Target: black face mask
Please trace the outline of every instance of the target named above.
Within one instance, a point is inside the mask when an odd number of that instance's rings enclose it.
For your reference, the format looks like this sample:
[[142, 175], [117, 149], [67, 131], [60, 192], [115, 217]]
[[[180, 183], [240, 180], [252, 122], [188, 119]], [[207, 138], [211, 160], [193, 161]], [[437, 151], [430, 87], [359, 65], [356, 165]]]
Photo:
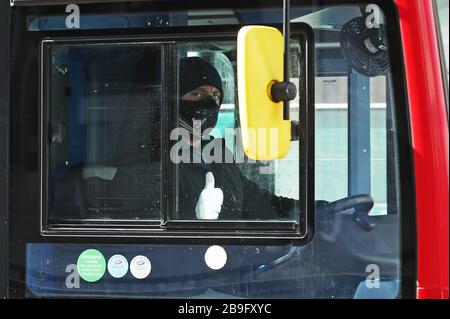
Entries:
[[[216, 98], [209, 96], [204, 99], [200, 101], [188, 101], [180, 100], [179, 115], [179, 124], [186, 129], [191, 133], [193, 133], [193, 120], [201, 121], [201, 132], [209, 128], [213, 128], [216, 126], [218, 117], [219, 109]], [[197, 132], [200, 128], [196, 128]]]

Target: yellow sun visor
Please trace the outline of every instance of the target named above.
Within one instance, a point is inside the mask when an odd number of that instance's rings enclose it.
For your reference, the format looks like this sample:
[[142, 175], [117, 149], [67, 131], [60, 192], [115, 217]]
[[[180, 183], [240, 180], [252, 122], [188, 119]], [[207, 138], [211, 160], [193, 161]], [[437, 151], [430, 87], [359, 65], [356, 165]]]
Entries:
[[240, 121], [243, 146], [245, 152], [248, 157], [255, 160], [273, 160], [285, 157], [289, 151], [291, 136], [291, 122], [283, 119], [283, 102], [274, 102], [271, 97], [271, 88], [274, 83], [283, 82], [284, 52], [282, 33], [277, 28], [262, 26], [245, 26], [238, 32], [237, 56], [238, 90]]

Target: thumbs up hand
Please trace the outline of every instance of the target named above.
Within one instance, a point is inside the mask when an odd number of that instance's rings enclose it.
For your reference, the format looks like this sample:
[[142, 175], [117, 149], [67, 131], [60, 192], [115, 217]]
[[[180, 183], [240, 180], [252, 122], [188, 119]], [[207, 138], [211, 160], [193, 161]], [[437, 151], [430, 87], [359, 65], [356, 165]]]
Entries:
[[206, 175], [205, 187], [201, 193], [198, 201], [195, 208], [196, 218], [200, 220], [217, 220], [221, 211], [221, 207], [223, 203], [223, 193], [221, 189], [214, 187], [215, 183], [214, 175], [210, 171]]

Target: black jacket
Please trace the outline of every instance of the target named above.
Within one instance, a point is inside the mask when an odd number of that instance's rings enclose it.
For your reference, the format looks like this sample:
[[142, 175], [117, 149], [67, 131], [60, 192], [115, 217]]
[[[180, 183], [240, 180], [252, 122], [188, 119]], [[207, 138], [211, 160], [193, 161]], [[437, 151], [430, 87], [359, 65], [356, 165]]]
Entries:
[[[232, 219], [239, 220], [263, 220], [296, 218], [298, 215], [297, 204], [295, 200], [276, 196], [249, 180], [235, 163], [225, 163], [226, 153], [230, 152], [225, 146], [224, 140], [216, 139], [212, 142], [219, 144], [218, 149], [222, 149], [222, 161], [219, 163], [179, 163], [179, 218], [188, 220], [195, 219], [195, 207], [201, 192], [205, 186], [205, 179], [206, 173], [211, 172], [215, 178], [215, 187], [222, 189], [224, 195], [224, 199], [221, 212], [218, 219], [228, 220]], [[232, 158], [231, 155], [226, 158]]]

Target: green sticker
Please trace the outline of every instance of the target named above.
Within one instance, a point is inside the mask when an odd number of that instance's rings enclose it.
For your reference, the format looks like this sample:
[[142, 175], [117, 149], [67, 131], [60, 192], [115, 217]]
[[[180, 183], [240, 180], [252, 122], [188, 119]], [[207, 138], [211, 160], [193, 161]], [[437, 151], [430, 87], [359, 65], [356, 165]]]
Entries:
[[88, 282], [95, 282], [101, 279], [105, 273], [106, 267], [106, 262], [104, 257], [98, 250], [94, 249], [89, 249], [82, 252], [77, 261], [77, 269], [79, 274], [82, 279]]

